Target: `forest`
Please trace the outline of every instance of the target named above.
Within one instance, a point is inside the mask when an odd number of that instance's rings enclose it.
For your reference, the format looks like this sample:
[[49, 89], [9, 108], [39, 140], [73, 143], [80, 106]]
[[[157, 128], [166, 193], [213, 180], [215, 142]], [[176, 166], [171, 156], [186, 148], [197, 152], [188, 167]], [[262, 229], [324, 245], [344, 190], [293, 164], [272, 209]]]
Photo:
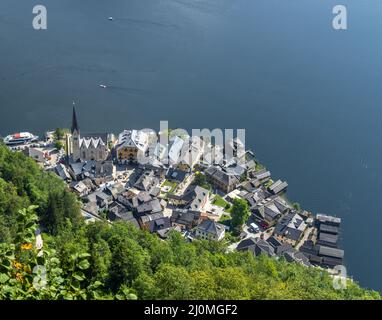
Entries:
[[[326, 271], [270, 258], [266, 256], [255, 257], [249, 253], [239, 252], [227, 252], [226, 242], [200, 241], [186, 242], [180, 234], [174, 231], [166, 241], [127, 223], [121, 222], [111, 224], [106, 221], [86, 224], [80, 214], [81, 204], [77, 198], [54, 173], [43, 172], [31, 159], [18, 152], [12, 152], [0, 144], [0, 299], [103, 299], [107, 300], [152, 299], [257, 299], [381, 299], [379, 292], [361, 288], [357, 283], [349, 280], [346, 289], [336, 290], [333, 286], [333, 280]], [[43, 248], [36, 245], [36, 240], [41, 234], [43, 241]]]

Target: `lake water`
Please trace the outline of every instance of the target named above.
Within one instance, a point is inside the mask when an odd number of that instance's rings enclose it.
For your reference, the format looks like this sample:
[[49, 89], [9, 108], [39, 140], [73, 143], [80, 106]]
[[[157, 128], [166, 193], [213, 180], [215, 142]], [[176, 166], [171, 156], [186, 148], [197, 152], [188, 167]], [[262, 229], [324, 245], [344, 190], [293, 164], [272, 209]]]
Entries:
[[[57, 127], [69, 127], [72, 101], [76, 101], [80, 126], [83, 131], [109, 131], [117, 133], [124, 128], [159, 128], [159, 120], [168, 120], [170, 127], [195, 128], [246, 128], [246, 144], [270, 170], [275, 178], [286, 179], [289, 184], [288, 197], [310, 210], [343, 217], [342, 240], [348, 272], [364, 286], [382, 291], [382, 253], [375, 245], [382, 242], [382, 206], [378, 201], [382, 187], [382, 149], [381, 142], [382, 91], [381, 0], [350, 1], [284, 0], [62, 0], [1, 0], [0, 8], [0, 135], [22, 130], [38, 133]], [[337, 4], [346, 4], [348, 8], [348, 31], [336, 31], [331, 28], [332, 8]], [[42, 2], [48, 8], [48, 31], [35, 31], [32, 27], [32, 7]], [[99, 88], [100, 83], [108, 85], [107, 89]]]

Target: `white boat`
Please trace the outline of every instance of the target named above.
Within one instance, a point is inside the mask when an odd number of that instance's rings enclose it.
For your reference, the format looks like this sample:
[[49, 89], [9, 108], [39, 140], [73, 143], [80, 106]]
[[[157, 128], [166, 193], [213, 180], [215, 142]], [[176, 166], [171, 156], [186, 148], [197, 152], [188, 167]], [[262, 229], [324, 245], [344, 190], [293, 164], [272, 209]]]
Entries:
[[113, 21], [115, 19], [113, 17], [109, 17], [108, 20]]
[[19, 132], [21, 133], [16, 133], [7, 136], [3, 139], [5, 144], [10, 146], [11, 145], [16, 145], [27, 144], [38, 140], [38, 136], [36, 136], [28, 132]]
[[102, 84], [98, 85], [102, 88], [107, 88], [107, 86]]

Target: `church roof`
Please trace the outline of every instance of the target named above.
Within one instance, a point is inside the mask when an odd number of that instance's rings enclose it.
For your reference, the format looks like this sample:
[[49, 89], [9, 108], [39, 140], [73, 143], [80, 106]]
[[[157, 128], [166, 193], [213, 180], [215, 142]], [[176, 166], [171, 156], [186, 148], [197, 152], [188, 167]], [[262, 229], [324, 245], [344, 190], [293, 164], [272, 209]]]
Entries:
[[84, 147], [88, 149], [91, 148], [98, 148], [105, 145], [105, 142], [100, 137], [92, 138], [94, 137], [87, 138], [85, 137], [80, 139], [80, 148], [82, 148]]

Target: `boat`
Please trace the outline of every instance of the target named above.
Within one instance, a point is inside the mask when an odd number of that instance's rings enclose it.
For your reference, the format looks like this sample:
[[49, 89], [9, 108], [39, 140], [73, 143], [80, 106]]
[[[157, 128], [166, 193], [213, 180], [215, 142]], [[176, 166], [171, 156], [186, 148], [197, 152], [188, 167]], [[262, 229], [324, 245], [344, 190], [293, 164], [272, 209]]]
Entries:
[[113, 21], [115, 19], [113, 17], [109, 17], [108, 20]]
[[107, 88], [107, 86], [102, 84], [98, 85], [102, 88]]
[[9, 146], [14, 145], [28, 144], [30, 143], [38, 140], [38, 136], [36, 136], [28, 132], [22, 132], [18, 133], [15, 133], [11, 135], [6, 136], [3, 140], [5, 144]]

